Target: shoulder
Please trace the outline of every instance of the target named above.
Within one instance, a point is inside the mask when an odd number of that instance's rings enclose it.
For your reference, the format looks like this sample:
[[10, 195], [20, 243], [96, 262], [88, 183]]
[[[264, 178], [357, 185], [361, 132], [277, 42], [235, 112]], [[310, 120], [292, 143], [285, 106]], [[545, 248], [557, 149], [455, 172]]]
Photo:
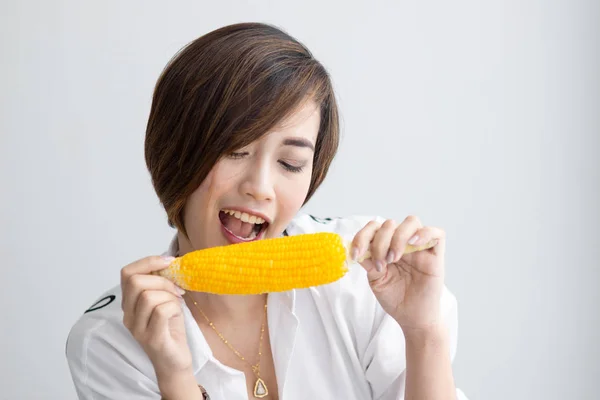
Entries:
[[[116, 286], [102, 294], [96, 300], [78, 319], [70, 329], [66, 343], [66, 357], [71, 374], [80, 398], [88, 398], [90, 393], [98, 394], [105, 386], [107, 391], [109, 386], [123, 390], [128, 384], [128, 379], [134, 378], [139, 381], [142, 377], [152, 377], [153, 369], [146, 354], [124, 325], [122, 321], [123, 315], [121, 307], [121, 291], [120, 286]], [[110, 375], [105, 371], [111, 371]]]
[[122, 312], [120, 307], [121, 299], [120, 287], [117, 286], [100, 295], [93, 304], [91, 304], [77, 320], [70, 330], [67, 340], [67, 356], [73, 356], [79, 353], [87, 350], [86, 346], [92, 338], [105, 334], [110, 328], [115, 329], [122, 318]]
[[94, 303], [89, 306], [77, 320], [70, 330], [67, 341], [67, 354], [71, 350], [77, 350], [85, 342], [89, 341], [91, 337], [101, 335], [109, 329], [118, 329], [122, 319], [121, 300], [121, 293], [120, 286], [116, 286], [97, 297]]
[[289, 224], [285, 232], [290, 235], [321, 232], [334, 232], [339, 234], [346, 239], [353, 236], [369, 222], [373, 220], [382, 223], [386, 219], [380, 216], [353, 215], [344, 217], [334, 216], [327, 217], [317, 216], [310, 214], [298, 214]]

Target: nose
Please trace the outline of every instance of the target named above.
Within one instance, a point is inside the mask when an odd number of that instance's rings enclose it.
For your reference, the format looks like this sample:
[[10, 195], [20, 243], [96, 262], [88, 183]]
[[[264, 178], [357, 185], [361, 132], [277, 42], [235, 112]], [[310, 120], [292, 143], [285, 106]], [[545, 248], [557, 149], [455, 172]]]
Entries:
[[246, 171], [240, 187], [243, 195], [252, 197], [255, 201], [264, 201], [273, 200], [275, 192], [273, 179], [274, 177], [268, 162], [267, 160], [258, 160], [250, 165], [247, 171]]

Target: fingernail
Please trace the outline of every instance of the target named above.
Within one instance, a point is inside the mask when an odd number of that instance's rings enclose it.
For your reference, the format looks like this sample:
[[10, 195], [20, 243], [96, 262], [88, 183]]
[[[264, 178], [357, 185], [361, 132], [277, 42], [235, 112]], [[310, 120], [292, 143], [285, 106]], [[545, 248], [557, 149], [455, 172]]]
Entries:
[[395, 258], [395, 254], [393, 250], [389, 250], [386, 259], [387, 263], [391, 263], [394, 262]]
[[354, 246], [351, 251], [351, 259], [355, 262], [358, 256], [359, 251], [358, 247]]
[[418, 235], [414, 235], [408, 242], [408, 244], [413, 245], [419, 240], [419, 236]]
[[176, 286], [177, 291], [182, 297], [186, 292], [186, 291], [178, 286]]
[[376, 269], [378, 272], [382, 272], [383, 268], [383, 261], [379, 260], [380, 261], [377, 261], [375, 265]]
[[166, 266], [167, 264], [167, 266], [171, 264], [175, 258], [176, 257], [168, 256], [162, 256], [163, 261]]

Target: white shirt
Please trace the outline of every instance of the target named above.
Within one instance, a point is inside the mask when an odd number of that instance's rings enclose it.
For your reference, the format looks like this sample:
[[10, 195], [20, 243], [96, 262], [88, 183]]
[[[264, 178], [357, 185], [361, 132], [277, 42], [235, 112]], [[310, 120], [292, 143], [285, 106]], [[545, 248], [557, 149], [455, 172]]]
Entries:
[[[268, 325], [279, 396], [282, 400], [327, 399], [359, 400], [372, 399], [384, 400], [403, 399], [405, 388], [405, 344], [402, 330], [395, 320], [383, 311], [369, 287], [364, 269], [358, 263], [351, 263], [347, 274], [336, 282], [311, 288], [268, 294]], [[82, 315], [72, 328], [67, 340], [66, 355], [77, 393], [80, 400], [122, 399], [133, 400], [160, 399], [154, 368], [144, 350], [122, 323], [121, 294], [120, 285], [101, 295], [98, 302]], [[188, 307], [182, 302], [189, 347], [193, 358], [193, 369], [197, 382], [205, 388], [211, 400], [248, 400], [244, 373], [221, 364], [214, 356]], [[298, 215], [287, 228], [285, 234], [293, 235], [321, 231], [335, 231], [350, 241], [369, 220], [382, 218], [359, 217], [327, 219], [321, 220], [308, 215]], [[455, 356], [457, 344], [457, 305], [455, 297], [445, 287], [441, 302], [442, 312], [449, 327], [451, 359]], [[173, 255], [177, 252], [177, 241], [174, 237], [166, 254]], [[457, 390], [458, 400], [467, 400], [461, 391]]]

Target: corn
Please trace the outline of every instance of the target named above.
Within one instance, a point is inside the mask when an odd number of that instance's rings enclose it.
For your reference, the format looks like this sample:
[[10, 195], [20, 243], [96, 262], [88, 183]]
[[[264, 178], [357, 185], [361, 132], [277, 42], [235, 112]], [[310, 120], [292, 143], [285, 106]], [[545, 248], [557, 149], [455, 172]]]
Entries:
[[[245, 295], [284, 291], [321, 285], [333, 282], [344, 276], [348, 270], [346, 262], [349, 258], [348, 244], [343, 242], [342, 237], [336, 233], [323, 232], [282, 237], [197, 250], [176, 258], [169, 267], [158, 272], [158, 274], [169, 279], [185, 290], [198, 291], [217, 294], [240, 294]], [[421, 250], [433, 244], [418, 247], [408, 246], [405, 253]], [[368, 251], [361, 259], [361, 261], [369, 257]]]

